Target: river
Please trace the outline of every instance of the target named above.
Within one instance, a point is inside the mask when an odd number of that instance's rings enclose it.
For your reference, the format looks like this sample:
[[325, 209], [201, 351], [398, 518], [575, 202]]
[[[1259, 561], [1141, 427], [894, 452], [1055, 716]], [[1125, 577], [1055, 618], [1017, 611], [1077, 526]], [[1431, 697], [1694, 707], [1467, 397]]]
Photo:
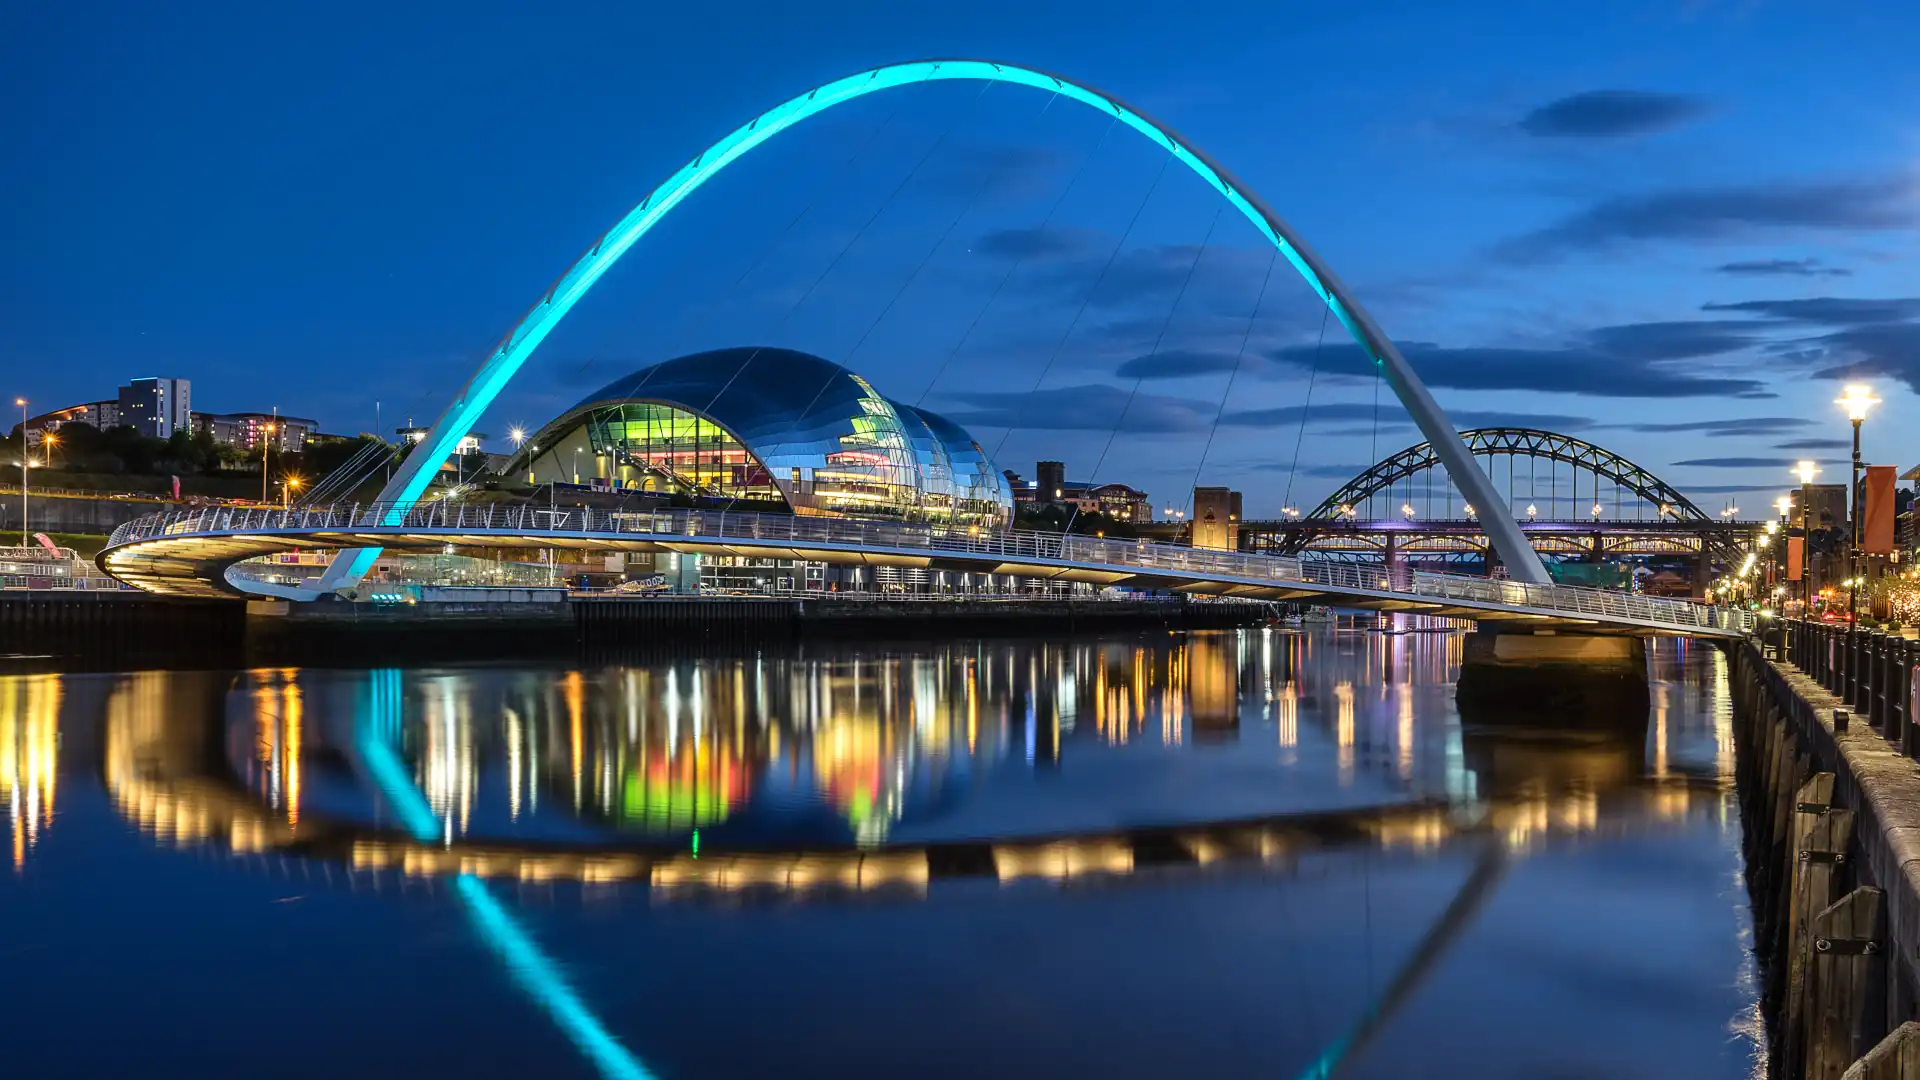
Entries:
[[11, 867], [0, 873], [0, 1059], [8, 1076], [533, 1077], [1277, 1077], [1743, 1078], [1758, 1075], [1748, 906], [1741, 882], [1725, 657], [1704, 643], [1656, 642], [1650, 717], [1583, 733], [1462, 722], [1452, 696], [1460, 636], [1320, 629], [1033, 641], [852, 644], [586, 664], [504, 661], [395, 669], [154, 670], [54, 675], [20, 662], [0, 676], [0, 803], [8, 816]]

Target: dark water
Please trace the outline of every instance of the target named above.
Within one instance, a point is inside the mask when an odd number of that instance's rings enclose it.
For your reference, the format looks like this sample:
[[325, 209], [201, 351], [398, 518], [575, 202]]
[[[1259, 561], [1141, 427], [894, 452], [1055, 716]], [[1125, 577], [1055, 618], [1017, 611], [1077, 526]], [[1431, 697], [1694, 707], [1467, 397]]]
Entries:
[[1730, 1078], [1756, 1074], [1724, 660], [1714, 649], [1664, 642], [1655, 653], [1654, 711], [1644, 728], [1584, 737], [1483, 729], [1456, 715], [1450, 686], [1461, 643], [1454, 635], [1250, 631], [1169, 638], [810, 648], [798, 653], [578, 667], [496, 663], [401, 670], [266, 670], [0, 676], [0, 800], [9, 818], [12, 866], [0, 874], [0, 1056], [6, 1076], [532, 1077], [1063, 1076], [1379, 1077]]

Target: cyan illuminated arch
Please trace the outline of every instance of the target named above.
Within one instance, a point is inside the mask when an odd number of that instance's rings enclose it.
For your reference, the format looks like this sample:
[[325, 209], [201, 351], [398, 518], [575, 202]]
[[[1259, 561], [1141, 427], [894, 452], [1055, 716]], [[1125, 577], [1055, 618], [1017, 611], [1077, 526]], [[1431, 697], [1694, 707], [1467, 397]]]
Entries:
[[[692, 192], [742, 155], [810, 116], [865, 95], [913, 83], [940, 80], [985, 80], [1028, 86], [1074, 100], [1109, 115], [1162, 147], [1230, 202], [1281, 253], [1358, 343], [1373, 357], [1382, 374], [1436, 450], [1456, 484], [1471, 501], [1491, 511], [1486, 517], [1489, 539], [1515, 579], [1546, 583], [1548, 574], [1496, 492], [1406, 360], [1331, 271], [1262, 199], [1216, 162], [1165, 126], [1108, 94], [1044, 71], [982, 59], [925, 60], [886, 66], [828, 83], [767, 111], [713, 144], [666, 180], [598, 240], [558, 280], [498, 344], [382, 490], [379, 501], [393, 505], [391, 525], [402, 519], [405, 507], [419, 498], [450, 454], [536, 348], [567, 313], [628, 249]], [[370, 567], [378, 549], [367, 549], [338, 558], [321, 585], [329, 589], [353, 583]]]

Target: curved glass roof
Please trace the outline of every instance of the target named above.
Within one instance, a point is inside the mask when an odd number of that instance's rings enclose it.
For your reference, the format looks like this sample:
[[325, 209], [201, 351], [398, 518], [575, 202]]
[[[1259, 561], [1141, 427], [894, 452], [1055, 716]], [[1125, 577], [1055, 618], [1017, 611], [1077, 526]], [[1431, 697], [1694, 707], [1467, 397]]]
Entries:
[[747, 346], [690, 354], [630, 373], [590, 393], [537, 434], [531, 444], [546, 447], [605, 408], [634, 403], [659, 403], [705, 418], [731, 433], [761, 465], [795, 512], [1002, 523], [1011, 518], [1012, 498], [1006, 480], [968, 432], [936, 413], [887, 400], [861, 377], [830, 361], [801, 351], [768, 346]]

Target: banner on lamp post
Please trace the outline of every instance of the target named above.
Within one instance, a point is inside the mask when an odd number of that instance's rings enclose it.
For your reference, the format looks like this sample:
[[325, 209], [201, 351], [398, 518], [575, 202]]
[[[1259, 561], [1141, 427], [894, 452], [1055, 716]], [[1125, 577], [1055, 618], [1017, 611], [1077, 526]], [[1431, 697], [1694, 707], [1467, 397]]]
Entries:
[[1862, 552], [1874, 555], [1888, 555], [1894, 551], [1895, 525], [1895, 483], [1896, 467], [1875, 465], [1865, 468], [1864, 508], [1862, 514]]
[[1787, 542], [1788, 568], [1787, 580], [1800, 581], [1804, 578], [1805, 553], [1805, 546], [1806, 542], [1804, 537], [1789, 537]]

